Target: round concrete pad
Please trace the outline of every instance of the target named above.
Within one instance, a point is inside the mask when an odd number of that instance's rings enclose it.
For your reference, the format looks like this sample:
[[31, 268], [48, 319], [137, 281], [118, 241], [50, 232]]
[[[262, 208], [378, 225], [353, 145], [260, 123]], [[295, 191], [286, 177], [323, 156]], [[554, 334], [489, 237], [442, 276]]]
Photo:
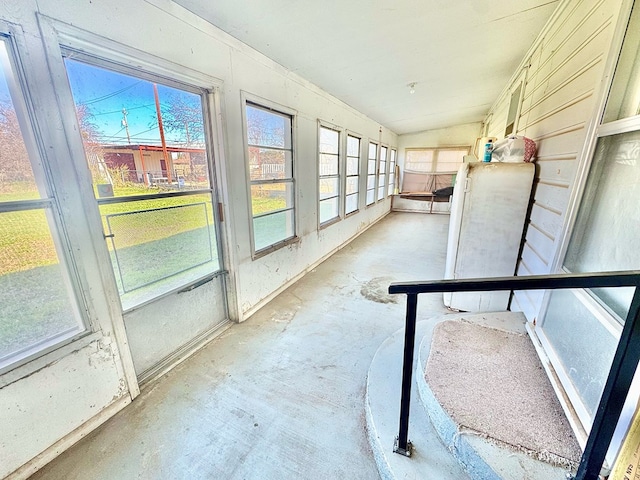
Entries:
[[494, 439], [527, 451], [541, 460], [579, 462], [581, 450], [528, 336], [490, 328], [462, 320], [450, 320], [439, 323], [435, 329], [425, 375], [427, 383], [442, 406], [458, 425], [473, 430]]

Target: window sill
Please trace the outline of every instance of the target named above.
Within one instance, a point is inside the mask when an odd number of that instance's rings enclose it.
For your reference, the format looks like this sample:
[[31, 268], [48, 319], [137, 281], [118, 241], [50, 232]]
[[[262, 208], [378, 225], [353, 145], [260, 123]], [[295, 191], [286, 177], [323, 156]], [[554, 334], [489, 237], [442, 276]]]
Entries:
[[252, 254], [252, 260], [256, 260], [265, 256], [273, 252], [289, 245], [296, 244], [300, 242], [300, 237], [295, 236], [288, 239], [282, 241], [265, 248], [265, 249], [257, 251]]
[[338, 217], [332, 219], [325, 222], [321, 224], [319, 224], [318, 229], [319, 231], [328, 227], [334, 224], [339, 222], [342, 219], [339, 215]]
[[7, 366], [5, 372], [0, 371], [0, 388], [3, 388], [13, 383], [29, 376], [43, 369], [68, 355], [85, 347], [91, 343], [100, 339], [104, 336], [101, 331], [95, 332], [83, 333], [79, 338], [73, 337], [65, 344], [56, 347], [52, 350], [37, 357], [16, 366]]

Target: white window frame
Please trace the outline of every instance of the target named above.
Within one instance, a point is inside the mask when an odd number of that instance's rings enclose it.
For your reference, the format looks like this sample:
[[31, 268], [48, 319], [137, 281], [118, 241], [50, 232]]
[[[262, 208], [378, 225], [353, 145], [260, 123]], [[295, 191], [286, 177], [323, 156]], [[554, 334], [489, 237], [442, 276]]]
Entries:
[[389, 161], [389, 165], [387, 181], [388, 186], [387, 189], [387, 197], [395, 194], [394, 187], [398, 180], [395, 173], [396, 168], [398, 159], [397, 154], [397, 148], [393, 147], [390, 147]]
[[23, 200], [0, 202], [0, 215], [4, 213], [31, 210], [42, 210], [47, 217], [48, 229], [55, 248], [71, 312], [77, 324], [77, 328], [72, 331], [62, 332], [38, 343], [8, 356], [0, 368], [0, 387], [25, 376], [75, 349], [88, 344], [95, 339], [94, 327], [87, 314], [87, 306], [81, 293], [79, 276], [66, 231], [60, 206], [46, 154], [47, 150], [43, 144], [38, 126], [40, 116], [34, 107], [31, 98], [30, 83], [27, 78], [21, 56], [27, 51], [21, 29], [7, 22], [0, 21], [0, 36], [7, 49], [11, 71], [13, 78], [8, 80], [10, 90], [14, 90], [13, 104], [20, 121], [20, 130], [27, 152], [36, 183], [42, 196], [35, 200]]
[[[378, 162], [377, 171], [378, 169], [376, 192], [376, 202], [383, 201], [387, 197], [387, 193], [386, 189], [388, 178], [388, 173], [390, 150], [389, 146], [385, 144], [380, 144], [379, 148], [378, 157]], [[384, 150], [385, 156], [383, 161], [382, 154]], [[384, 168], [381, 167], [384, 160]]]
[[[363, 136], [347, 130], [345, 135], [344, 150], [345, 164], [344, 173], [343, 196], [344, 216], [346, 217], [358, 213], [360, 209], [360, 201], [362, 189], [361, 181], [362, 173], [362, 156]], [[348, 155], [348, 143], [349, 137], [354, 138], [358, 141], [357, 174], [349, 175], [347, 170], [348, 160], [350, 158], [357, 158]], [[356, 178], [357, 191], [353, 194], [347, 194], [346, 182], [348, 178]], [[356, 208], [352, 211], [346, 212], [347, 198], [350, 195], [356, 195]]]
[[[365, 203], [367, 207], [375, 204], [377, 200], [377, 188], [378, 166], [380, 144], [370, 139], [367, 144], [367, 163], [366, 161], [367, 169], [365, 187]], [[371, 150], [371, 145], [375, 145], [375, 158], [371, 158], [370, 154]], [[368, 200], [369, 192], [373, 191], [373, 199], [370, 203]], [[369, 189], [369, 182], [370, 178], [373, 178], [373, 187]], [[371, 163], [373, 160], [374, 166], [372, 170]]]
[[[318, 121], [318, 141], [317, 143], [318, 153], [317, 157], [318, 161], [318, 199], [318, 227], [323, 228], [333, 224], [341, 220], [343, 216], [343, 205], [342, 198], [344, 190], [345, 174], [344, 176], [345, 169], [344, 162], [343, 145], [344, 129], [324, 121]], [[327, 152], [321, 152], [320, 133], [322, 129], [330, 130], [338, 134], [338, 141], [337, 166], [338, 170], [337, 174], [327, 175], [323, 175], [320, 169], [320, 155]], [[321, 221], [320, 214], [320, 204], [324, 201], [333, 198], [337, 199], [338, 204], [337, 215], [324, 221]], [[322, 179], [332, 179], [337, 179], [338, 191], [335, 196], [324, 199], [320, 199], [320, 183]]]
[[[297, 233], [298, 219], [296, 178], [297, 179], [296, 144], [297, 134], [297, 111], [250, 93], [241, 91], [241, 100], [242, 122], [245, 160], [245, 167], [247, 186], [248, 213], [252, 259], [255, 260], [288, 245], [300, 241]], [[246, 109], [248, 104], [255, 106], [282, 116], [289, 116], [291, 120], [291, 144], [292, 178], [280, 179], [275, 183], [282, 183], [291, 182], [293, 191], [292, 195], [293, 203], [292, 207], [293, 235], [256, 251], [255, 243], [254, 218], [252, 211], [251, 185], [259, 183], [251, 180], [249, 168], [249, 150]]]

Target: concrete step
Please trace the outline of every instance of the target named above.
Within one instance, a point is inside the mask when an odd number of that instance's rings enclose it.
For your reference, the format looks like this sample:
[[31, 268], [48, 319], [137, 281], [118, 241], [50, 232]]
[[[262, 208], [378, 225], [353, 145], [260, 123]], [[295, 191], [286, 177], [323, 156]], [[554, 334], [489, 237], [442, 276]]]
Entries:
[[385, 479], [415, 479], [430, 478], [448, 480], [469, 478], [476, 480], [564, 480], [569, 468], [550, 464], [539, 460], [541, 456], [527, 449], [518, 448], [492, 438], [491, 433], [472, 429], [459, 424], [442, 406], [427, 383], [424, 374], [432, 343], [434, 328], [442, 321], [464, 318], [495, 328], [522, 329], [522, 315], [509, 312], [501, 312], [490, 315], [471, 315], [453, 314], [418, 322], [416, 334], [417, 354], [414, 369], [409, 435], [415, 450], [410, 459], [393, 453], [393, 442], [398, 430], [400, 394], [404, 329], [397, 331], [381, 345], [370, 367], [367, 385], [367, 422], [369, 437], [381, 477]]

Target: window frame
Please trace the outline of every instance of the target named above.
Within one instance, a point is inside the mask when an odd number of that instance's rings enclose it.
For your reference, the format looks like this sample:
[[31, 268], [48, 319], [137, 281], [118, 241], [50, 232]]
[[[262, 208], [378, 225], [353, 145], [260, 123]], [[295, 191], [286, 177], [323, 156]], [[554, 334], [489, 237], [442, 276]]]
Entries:
[[[445, 151], [466, 150], [468, 155], [472, 147], [468, 145], [463, 145], [459, 146], [428, 147], [413, 147], [405, 149], [405, 156], [404, 169], [412, 172], [428, 174], [439, 173], [457, 173], [457, 168], [455, 171], [451, 170], [443, 171], [441, 172], [437, 171], [438, 163], [438, 155], [440, 151]], [[412, 151], [433, 151], [433, 159], [431, 163], [431, 167], [428, 171], [407, 169], [407, 154]]]
[[[395, 171], [398, 164], [397, 147], [390, 147], [389, 163], [387, 183], [387, 196], [391, 196], [395, 194], [395, 189], [393, 188], [398, 179], [396, 178]], [[393, 170], [391, 169], [393, 164]], [[393, 184], [392, 181], [392, 176], [393, 178]]]
[[[241, 107], [242, 127], [245, 157], [244, 161], [247, 190], [248, 212], [251, 252], [252, 260], [256, 260], [288, 245], [299, 242], [299, 238], [297, 229], [299, 224], [297, 203], [298, 197], [296, 185], [297, 181], [296, 143], [297, 139], [297, 111], [277, 103], [241, 90]], [[249, 160], [250, 160], [247, 124], [247, 116], [246, 109], [248, 104], [264, 110], [273, 112], [278, 115], [290, 117], [291, 129], [291, 148], [292, 178], [288, 179], [279, 179], [273, 183], [283, 183], [290, 181], [293, 189], [292, 196], [293, 204], [291, 208], [293, 223], [293, 235], [256, 251], [255, 243], [254, 216], [252, 210], [252, 202], [251, 187], [253, 182], [250, 177]]]
[[[158, 68], [142, 59], [138, 61], [133, 60], [125, 53], [118, 52], [114, 55], [102, 55], [102, 51], [96, 54], [91, 47], [79, 48], [74, 41], [66, 41], [66, 35], [59, 37], [59, 48], [61, 55], [62, 67], [67, 75], [64, 59], [70, 58], [90, 66], [153, 83], [161, 83], [162, 85], [200, 96], [202, 111], [205, 149], [206, 167], [209, 183], [208, 188], [186, 191], [170, 191], [162, 193], [100, 198], [94, 196], [101, 221], [103, 216], [99, 207], [110, 204], [127, 203], [157, 199], [206, 195], [210, 197], [215, 236], [211, 237], [218, 261], [218, 268], [194, 277], [176, 285], [162, 290], [158, 293], [138, 299], [128, 306], [123, 305], [122, 293], [117, 291], [123, 314], [125, 314], [192, 286], [225, 274], [225, 258], [222, 246], [222, 237], [215, 165], [215, 142], [212, 134], [211, 113], [212, 109], [211, 102], [215, 87], [203, 86], [211, 83], [211, 79], [204, 81], [204, 77], [196, 75], [192, 78], [188, 72], [170, 77], [172, 69], [160, 62]], [[63, 78], [67, 84], [73, 102], [73, 93], [67, 77]], [[86, 163], [86, 155], [82, 144], [83, 157], [77, 161]], [[119, 274], [114, 270], [114, 278]], [[77, 121], [74, 111], [74, 120]], [[127, 61], [121, 61], [126, 57]]]
[[[369, 207], [377, 203], [377, 185], [380, 143], [369, 139], [367, 145], [367, 159], [366, 166], [367, 164], [365, 188], [365, 207]], [[375, 145], [375, 158], [370, 158], [371, 145]], [[368, 195], [370, 191], [373, 191], [373, 201], [368, 203]], [[373, 177], [373, 188], [368, 187], [370, 177]], [[374, 165], [373, 174], [370, 166], [370, 162], [374, 161]]]
[[[388, 145], [381, 143], [379, 147], [377, 170], [378, 172], [377, 176], [376, 195], [376, 203], [384, 200], [388, 196], [387, 193], [388, 171], [389, 165], [390, 148]], [[386, 153], [383, 161], [382, 156], [383, 148]], [[384, 160], [384, 167], [384, 171], [381, 171], [381, 165]], [[380, 184], [380, 180], [382, 180], [382, 185]], [[382, 191], [382, 196], [379, 195]]]
[[[318, 214], [318, 229], [325, 228], [339, 221], [343, 218], [343, 197], [345, 178], [346, 165], [343, 166], [345, 158], [343, 146], [344, 129], [325, 121], [319, 120], [317, 132], [318, 137], [317, 146], [317, 157], [318, 161], [317, 180], [318, 192], [317, 196]], [[337, 174], [333, 175], [322, 175], [320, 171], [320, 155], [324, 153], [320, 151], [320, 138], [322, 129], [329, 130], [338, 134], [338, 139], [337, 146], [338, 150], [337, 157]], [[320, 213], [320, 204], [324, 201], [333, 198], [337, 199], [338, 207], [336, 216], [321, 222]], [[333, 178], [337, 179], [338, 191], [335, 196], [322, 199], [320, 197], [320, 181], [323, 179], [330, 179]]]
[[[344, 151], [344, 173], [343, 196], [343, 212], [344, 218], [355, 214], [360, 211], [360, 203], [362, 187], [361, 183], [362, 173], [362, 154], [363, 136], [354, 132], [349, 130], [345, 130]], [[348, 155], [348, 145], [349, 137], [357, 139], [358, 141], [357, 174], [348, 175], [348, 167], [347, 167], [349, 158], [357, 158]], [[357, 190], [355, 194], [347, 194], [347, 181], [350, 177], [356, 179]], [[351, 195], [356, 195], [356, 208], [352, 211], [346, 213], [347, 203], [347, 196]]]
[[44, 365], [74, 350], [78, 344], [87, 345], [97, 337], [96, 326], [88, 312], [88, 306], [82, 291], [78, 268], [70, 242], [55, 184], [39, 124], [42, 117], [34, 106], [30, 84], [25, 68], [23, 57], [27, 50], [21, 29], [7, 22], [0, 20], [0, 39], [6, 47], [9, 65], [13, 79], [7, 79], [10, 91], [15, 90], [11, 100], [17, 115], [21, 134], [40, 198], [29, 200], [0, 201], [0, 214], [13, 212], [37, 210], [42, 211], [47, 219], [48, 231], [58, 259], [66, 296], [77, 328], [70, 332], [56, 334], [29, 347], [8, 355], [0, 369], [0, 387], [25, 376]]

